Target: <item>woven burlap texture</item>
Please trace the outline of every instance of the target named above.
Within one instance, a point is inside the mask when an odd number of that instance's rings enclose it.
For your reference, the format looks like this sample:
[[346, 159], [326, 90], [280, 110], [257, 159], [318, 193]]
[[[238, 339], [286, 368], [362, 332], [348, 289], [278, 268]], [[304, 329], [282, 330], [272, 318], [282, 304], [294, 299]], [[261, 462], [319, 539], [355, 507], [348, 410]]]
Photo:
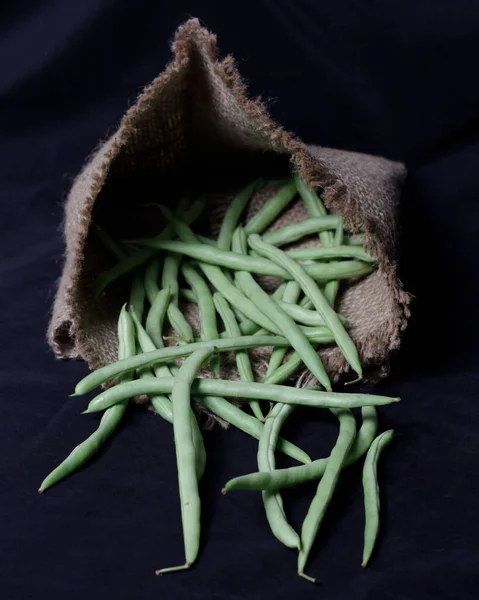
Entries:
[[[172, 207], [185, 192], [204, 195], [211, 203], [203, 231], [214, 232], [228, 203], [239, 186], [258, 176], [278, 178], [297, 170], [312, 187], [321, 186], [328, 210], [342, 215], [346, 226], [365, 228], [366, 248], [378, 258], [379, 270], [356, 282], [349, 282], [342, 290], [338, 309], [353, 322], [351, 334], [359, 350], [362, 362], [374, 379], [387, 373], [390, 352], [397, 348], [409, 314], [409, 299], [396, 275], [397, 212], [400, 189], [405, 176], [404, 165], [378, 157], [315, 146], [306, 146], [271, 120], [259, 99], [248, 99], [245, 88], [231, 57], [219, 60], [215, 37], [192, 18], [178, 29], [172, 46], [173, 58], [164, 71], [146, 88], [124, 116], [117, 131], [95, 151], [75, 181], [66, 202], [64, 229], [66, 248], [65, 262], [55, 298], [48, 334], [49, 343], [59, 358], [84, 358], [93, 369], [117, 359], [116, 325], [119, 309], [128, 297], [128, 283], [119, 280], [95, 300], [92, 290], [94, 281], [101, 272], [112, 265], [112, 258], [97, 240], [91, 223], [98, 223], [114, 236], [129, 237], [155, 234], [164, 226], [158, 209], [146, 204], [159, 201]], [[340, 352], [333, 347], [320, 351], [332, 379], [336, 380], [349, 369]], [[281, 218], [276, 227], [308, 216], [300, 203], [295, 203]], [[274, 186], [256, 195], [249, 210], [249, 217], [274, 190]], [[260, 357], [257, 367], [262, 371], [264, 361]]]

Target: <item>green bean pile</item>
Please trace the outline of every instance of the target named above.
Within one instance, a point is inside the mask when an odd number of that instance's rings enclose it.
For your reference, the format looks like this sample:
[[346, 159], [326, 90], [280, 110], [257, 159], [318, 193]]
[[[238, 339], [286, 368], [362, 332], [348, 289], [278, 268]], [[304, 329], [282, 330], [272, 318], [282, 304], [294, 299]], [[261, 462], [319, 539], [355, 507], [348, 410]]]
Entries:
[[[199, 406], [258, 440], [257, 471], [228, 480], [222, 491], [261, 490], [265, 513], [273, 535], [286, 546], [298, 551], [298, 575], [313, 581], [304, 571], [312, 547], [343, 469], [366, 455], [363, 476], [365, 515], [363, 567], [371, 556], [379, 529], [379, 491], [376, 472], [379, 454], [392, 437], [392, 430], [376, 436], [378, 427], [376, 406], [387, 405], [400, 399], [367, 394], [333, 392], [330, 377], [317, 351], [321, 346], [336, 345], [359, 381], [363, 375], [358, 351], [349, 334], [347, 319], [335, 311], [341, 281], [370, 274], [376, 267], [376, 260], [363, 249], [363, 234], [347, 231], [339, 215], [328, 215], [320, 196], [296, 176], [271, 197], [247, 223], [242, 218], [252, 197], [265, 183], [258, 180], [243, 188], [228, 205], [216, 240], [195, 232], [193, 227], [205, 208], [203, 201], [181, 201], [175, 214], [165, 207], [159, 207], [168, 225], [157, 237], [116, 242], [98, 228], [97, 232], [107, 249], [118, 259], [116, 265], [97, 279], [95, 297], [119, 278], [131, 277], [131, 296], [120, 312], [118, 322], [118, 361], [90, 373], [77, 384], [73, 396], [85, 394], [106, 383], [106, 388], [90, 401], [84, 413], [104, 411], [99, 428], [46, 477], [39, 489], [40, 494], [79, 468], [95, 454], [117, 428], [132, 397], [146, 394], [158, 415], [173, 425], [176, 453], [185, 556], [184, 564], [157, 570], [158, 574], [190, 568], [198, 556], [201, 537], [201, 504], [198, 485], [206, 467], [206, 451], [194, 406]], [[329, 409], [339, 421], [339, 435], [329, 457], [313, 460], [302, 449], [280, 436], [281, 428], [295, 408], [303, 406]], [[289, 523], [282, 503], [281, 488], [318, 480], [317, 490], [299, 533]], [[272, 227], [285, 209], [299, 196], [310, 216], [304, 220], [281, 227]], [[305, 388], [287, 385], [301, 366], [317, 379], [319, 387]], [[232, 379], [220, 379], [222, 353], [233, 353], [237, 372]], [[253, 349], [272, 348], [264, 376], [258, 378]], [[275, 454], [278, 450], [302, 464], [293, 467], [276, 469]], [[190, 323], [183, 309], [185, 301], [197, 307], [198, 323]], [[319, 238], [320, 245], [293, 247], [311, 236]], [[362, 424], [357, 432], [353, 408], [361, 408]], [[240, 407], [225, 398], [239, 398], [246, 402]]]

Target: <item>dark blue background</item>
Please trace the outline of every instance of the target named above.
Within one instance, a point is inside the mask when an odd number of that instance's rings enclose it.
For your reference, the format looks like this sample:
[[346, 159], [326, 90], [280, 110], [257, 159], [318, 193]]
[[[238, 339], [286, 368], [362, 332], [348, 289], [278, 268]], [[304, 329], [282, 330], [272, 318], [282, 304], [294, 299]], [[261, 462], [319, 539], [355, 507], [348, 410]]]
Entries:
[[[2, 354], [0, 368], [0, 597], [10, 600], [47, 597], [53, 600], [183, 598], [213, 599], [310, 598], [357, 600], [476, 598], [479, 584], [478, 517], [479, 408], [478, 343], [479, 91], [479, 6], [476, 2], [348, 0], [318, 1], [154, 2], [124, 0], [38, 1], [17, 0], [0, 6], [0, 315]], [[183, 557], [172, 427], [140, 409], [130, 411], [123, 427], [94, 463], [40, 497], [35, 491], [45, 474], [96, 427], [97, 417], [79, 415], [86, 401], [66, 397], [88, 368], [81, 362], [56, 362], [44, 339], [49, 313], [62, 263], [62, 204], [73, 178], [96, 143], [109, 133], [143, 86], [162, 70], [170, 55], [168, 46], [176, 26], [193, 14], [218, 35], [221, 52], [234, 54], [253, 94], [265, 97], [274, 118], [308, 142], [376, 153], [407, 162], [410, 173], [402, 203], [402, 279], [416, 298], [409, 330], [390, 379], [379, 390], [403, 397], [402, 404], [381, 410], [382, 427], [393, 427], [398, 434], [379, 467], [383, 493], [383, 535], [369, 569], [361, 569], [363, 514], [359, 468], [345, 472], [308, 570], [319, 578], [320, 588], [297, 579], [295, 556], [276, 541], [269, 532], [258, 493], [237, 493], [222, 498], [219, 490], [229, 477], [255, 469], [256, 443], [237, 431], [206, 434], [209, 461], [202, 489], [204, 501], [204, 532], [201, 558], [193, 571], [156, 579], [153, 569], [181, 562]], [[286, 432], [314, 456], [326, 456], [337, 434], [337, 426], [326, 414], [299, 413]], [[299, 528], [315, 486], [286, 492], [284, 500], [293, 524]]]

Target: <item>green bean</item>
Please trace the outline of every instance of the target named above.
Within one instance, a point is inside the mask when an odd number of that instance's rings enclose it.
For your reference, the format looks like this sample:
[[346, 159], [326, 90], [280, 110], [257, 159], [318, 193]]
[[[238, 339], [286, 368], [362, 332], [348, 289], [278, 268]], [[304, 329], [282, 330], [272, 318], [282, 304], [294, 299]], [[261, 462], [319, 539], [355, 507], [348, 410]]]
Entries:
[[147, 316], [145, 328], [157, 348], [161, 348], [164, 346], [163, 337], [163, 325], [170, 299], [170, 289], [163, 289], [158, 292], [152, 304]]
[[[305, 203], [311, 216], [314, 217], [325, 217], [327, 213], [326, 209], [316, 191], [312, 190], [297, 173], [295, 179], [299, 194]], [[331, 246], [337, 246], [342, 242], [340, 241], [343, 231], [342, 218], [336, 228], [336, 234], [333, 238], [332, 232], [328, 231], [320, 232], [319, 236], [321, 244], [324, 248]], [[337, 279], [331, 281], [326, 284], [324, 292], [326, 298], [331, 305], [334, 306], [336, 296], [339, 289], [339, 283]]]
[[[193, 395], [210, 395], [262, 400], [270, 401], [273, 397], [276, 402], [322, 408], [353, 408], [372, 405], [373, 406], [386, 405], [400, 400], [395, 398], [371, 395], [324, 392], [301, 388], [294, 388], [286, 386], [216, 379], [205, 379], [199, 378], [193, 384], [192, 391]], [[152, 380], [139, 380], [120, 384], [103, 391], [90, 402], [87, 410], [83, 413], [97, 412], [131, 396], [144, 394], [171, 393], [174, 377], [165, 377]], [[212, 344], [209, 342], [200, 348], [202, 350]]]
[[[334, 338], [328, 328], [324, 326], [313, 327], [301, 326], [300, 327], [309, 341], [313, 343], [325, 345], [334, 342]], [[266, 329], [259, 329], [257, 332], [250, 336], [244, 336], [242, 337], [259, 338], [263, 338], [269, 334]], [[285, 345], [276, 341], [272, 344], [274, 347], [281, 346], [289, 348], [289, 345], [286, 341]], [[220, 339], [225, 339], [229, 337], [226, 332], [220, 332]], [[282, 336], [270, 336], [270, 340], [272, 338], [276, 340]], [[253, 346], [249, 346], [250, 349]]]
[[231, 202], [228, 207], [225, 213], [218, 237], [217, 246], [219, 249], [226, 250], [230, 250], [232, 237], [233, 233], [246, 206], [250, 200], [253, 194], [258, 188], [261, 182], [260, 180], [256, 180], [243, 188]]
[[[206, 461], [206, 453], [204, 445], [204, 441], [193, 410], [191, 410], [192, 427], [193, 435], [193, 442], [195, 446], [197, 462], [197, 472], [198, 480], [202, 478], [204, 472]], [[172, 423], [173, 415], [170, 398], [163, 394], [150, 395], [150, 402], [158, 413], [168, 422]], [[135, 324], [137, 337], [142, 353], [155, 351], [157, 348], [145, 329], [144, 329], [136, 316], [135, 312], [131, 310], [131, 315]], [[172, 375], [173, 366], [170, 368], [167, 364], [162, 364], [152, 368], [156, 377], [168, 377]], [[151, 378], [152, 374], [149, 368], [141, 369], [139, 374], [141, 379]]]
[[141, 323], [144, 311], [145, 295], [145, 290], [142, 277], [138, 276], [134, 278], [131, 289], [129, 301], [129, 305], [132, 306], [140, 322]]
[[293, 352], [287, 361], [280, 366], [276, 371], [268, 375], [265, 379], [265, 383], [272, 384], [277, 384], [282, 383], [292, 377], [298, 368], [303, 362], [300, 355], [296, 352]]
[[148, 266], [145, 271], [144, 284], [146, 295], [150, 304], [152, 306], [156, 297], [159, 292], [159, 288], [158, 284], [161, 265], [161, 261], [158, 259], [154, 259]]
[[[286, 546], [292, 548], [300, 549], [300, 540], [298, 535], [287, 521], [281, 496], [278, 491], [263, 491], [262, 494], [267, 519], [274, 536]], [[278, 428], [273, 433], [274, 425], [277, 420], [284, 420], [293, 407], [280, 404], [276, 404], [266, 420], [262, 436], [260, 436], [257, 459], [259, 471], [268, 472], [273, 470], [275, 466], [274, 451]]]
[[183, 341], [188, 342], [193, 339], [194, 335], [191, 326], [186, 319], [178, 306], [179, 287], [178, 282], [178, 276], [181, 257], [177, 255], [169, 254], [164, 260], [162, 276], [162, 287], [170, 290], [171, 297], [167, 310], [167, 317], [171, 326], [178, 335]]
[[[241, 321], [239, 324], [240, 330], [242, 335], [253, 335], [260, 329], [259, 325], [255, 322], [249, 319], [245, 319], [243, 315], [233, 305], [232, 308], [235, 313], [237, 317], [243, 316], [243, 319], [239, 318], [237, 319]], [[279, 299], [283, 296], [285, 288], [287, 284], [282, 282], [276, 289], [271, 296], [275, 299], [277, 298]]]
[[[225, 298], [220, 293], [216, 292], [213, 297], [215, 307], [223, 322], [228, 336], [233, 338], [241, 335], [239, 327], [235, 318], [234, 314]], [[254, 382], [255, 380], [249, 356], [247, 350], [237, 351], [235, 356], [238, 371], [241, 379], [246, 382]], [[258, 401], [253, 400], [248, 403], [254, 414], [259, 420], [263, 421], [264, 417]]]
[[377, 474], [377, 465], [379, 457], [383, 449], [389, 444], [393, 437], [393, 430], [388, 430], [377, 437], [373, 442], [367, 454], [364, 465], [363, 472], [363, 481], [365, 512], [365, 522], [364, 543], [363, 556], [361, 566], [366, 567], [372, 554], [379, 531], [380, 503], [380, 498]]
[[[211, 291], [206, 283], [199, 273], [190, 265], [185, 264], [182, 267], [182, 273], [186, 281], [192, 289], [197, 299], [202, 342], [203, 341], [210, 341], [219, 338], [216, 320], [216, 311]], [[215, 353], [212, 358], [211, 363], [211, 368], [215, 376], [219, 377], [220, 373], [220, 357], [219, 353]]]
[[295, 182], [291, 181], [279, 190], [276, 194], [266, 201], [259, 211], [253, 216], [245, 226], [245, 229], [248, 234], [257, 233], [262, 233], [283, 211], [286, 207], [293, 199], [297, 192]]
[[[263, 257], [258, 258], [248, 255], [242, 256], [234, 252], [217, 249], [200, 243], [177, 241], [158, 241], [154, 239], [143, 239], [136, 241], [143, 245], [153, 246], [158, 250], [164, 250], [185, 255], [201, 263], [228, 268], [234, 270], [241, 270], [263, 275], [292, 280], [293, 276], [286, 269]], [[355, 260], [337, 262], [304, 264], [303, 267], [312, 278], [319, 281], [328, 281], [334, 278], [341, 279], [355, 277], [370, 273], [374, 268], [373, 264]]]
[[113, 256], [119, 260], [123, 260], [128, 256], [124, 249], [107, 234], [99, 225], [95, 225], [94, 230], [106, 249], [108, 249]]
[[[175, 359], [187, 356], [194, 351], [209, 345], [209, 342], [198, 342], [185, 345], [162, 348], [155, 351], [141, 354], [126, 360], [121, 360], [98, 369], [90, 373], [75, 386], [75, 395], [81, 395], [89, 392], [106, 381], [124, 373], [157, 363], [169, 362]], [[268, 336], [243, 336], [239, 338], [221, 338], [212, 341], [217, 351], [228, 352], [267, 346], [289, 346], [288, 340], [281, 336]], [[324, 328], [318, 328], [318, 332], [324, 330]]]
[[[117, 403], [106, 410], [96, 431], [74, 449], [61, 464], [54, 469], [42, 482], [38, 491], [40, 494], [77, 470], [95, 455], [119, 426], [127, 407], [128, 397], [121, 402]], [[119, 356], [122, 360], [135, 354], [135, 342], [134, 325], [124, 305], [120, 313], [118, 324], [118, 334]], [[123, 380], [129, 379], [131, 375], [123, 375]]]
[[[230, 304], [234, 305], [246, 315], [271, 331], [277, 333], [278, 331], [273, 322], [269, 319], [247, 298], [234, 286], [221, 269], [216, 266], [200, 263], [200, 267], [207, 278], [210, 282], [219, 292], [223, 294]], [[192, 243], [196, 242], [196, 237], [189, 226], [175, 217], [169, 210], [163, 207], [163, 212], [165, 216], [173, 226], [178, 236], [183, 242]], [[221, 251], [213, 249], [213, 254]]]
[[376, 262], [376, 259], [370, 255], [360, 246], [348, 245], [337, 245], [339, 246], [302, 248], [285, 251], [288, 255], [296, 260], [319, 260], [345, 258], [352, 258], [360, 260], [364, 262]]
[[[178, 475], [185, 554], [185, 567], [190, 567], [196, 559], [199, 551], [201, 524], [200, 520], [201, 510], [201, 504], [195, 468], [195, 450], [193, 442], [193, 432], [191, 426], [190, 412], [191, 404], [191, 385], [195, 377], [205, 361], [209, 358], [214, 350], [213, 346], [195, 352], [188, 357], [180, 368], [172, 387], [173, 423], [173, 427], [176, 450]], [[166, 569], [160, 569], [155, 574], [165, 573]]]
[[[205, 395], [197, 397], [197, 401], [204, 406], [211, 412], [222, 418], [229, 423], [259, 441], [263, 431], [264, 425], [261, 421], [245, 412], [221, 396], [212, 396]], [[311, 458], [300, 448], [286, 440], [279, 438], [277, 445], [277, 449], [283, 453], [298, 461], [306, 464], [311, 462]]]
[[[324, 474], [329, 458], [322, 458], [305, 465], [275, 470], [269, 473], [256, 472], [234, 478], [228, 481], [223, 489], [223, 493], [233, 490], [273, 490], [298, 485], [312, 481], [319, 480]], [[366, 406], [361, 409], [362, 415], [362, 424], [345, 461], [344, 466], [348, 466], [354, 463], [367, 452], [376, 434], [377, 426], [376, 409], [372, 406]]]
[[[131, 272], [132, 270], [148, 261], [155, 256], [156, 250], [149, 248], [142, 248], [134, 254], [121, 261], [112, 268], [101, 275], [97, 281], [94, 292], [94, 296], [98, 297], [103, 290], [111, 283], [120, 277]], [[192, 223], [200, 216], [204, 209], [204, 203], [200, 201], [196, 201], [185, 211], [182, 217], [187, 223]], [[167, 239], [171, 237], [172, 233], [172, 228], [168, 225], [156, 239]]]
[[251, 246], [262, 254], [275, 261], [289, 271], [300, 285], [305, 295], [309, 297], [317, 311], [322, 315], [325, 321], [335, 338], [336, 342], [348, 363], [355, 370], [359, 377], [362, 377], [362, 370], [357, 349], [345, 329], [341, 321], [338, 316], [314, 281], [305, 271], [301, 266], [279, 249], [263, 242], [259, 236], [254, 235], [249, 237], [249, 242]]
[[[251, 274], [244, 271], [236, 271], [236, 278], [247, 295], [263, 313], [268, 315], [278, 326], [281, 332], [291, 345], [300, 355], [303, 361], [318, 380], [326, 389], [331, 390], [331, 383], [328, 375], [317, 352], [313, 348], [302, 330], [276, 303], [261, 287], [254, 279]], [[247, 246], [246, 235], [243, 229], [238, 227], [235, 232], [234, 236], [237, 247], [245, 251]]]
[[298, 558], [298, 575], [305, 577], [304, 569], [312, 546], [334, 492], [342, 468], [354, 440], [356, 432], [356, 426], [354, 416], [349, 410], [331, 410], [338, 417], [340, 424], [340, 429], [337, 441], [332, 451], [323, 476], [318, 485], [317, 491], [303, 523], [301, 534], [301, 548]]
[[268, 233], [263, 236], [265, 241], [275, 246], [280, 246], [290, 244], [310, 235], [320, 232], [330, 233], [328, 230], [336, 228], [339, 221], [337, 215], [332, 215], [319, 218], [309, 218], [299, 222], [292, 223], [274, 231]]
[[[295, 306], [301, 292], [301, 289], [298, 283], [294, 281], [291, 281], [286, 284], [282, 301], [277, 301], [280, 305], [284, 304], [288, 308], [291, 306]], [[280, 367], [287, 352], [287, 348], [277, 348], [273, 349], [268, 365], [266, 373], [266, 377], [275, 371]]]

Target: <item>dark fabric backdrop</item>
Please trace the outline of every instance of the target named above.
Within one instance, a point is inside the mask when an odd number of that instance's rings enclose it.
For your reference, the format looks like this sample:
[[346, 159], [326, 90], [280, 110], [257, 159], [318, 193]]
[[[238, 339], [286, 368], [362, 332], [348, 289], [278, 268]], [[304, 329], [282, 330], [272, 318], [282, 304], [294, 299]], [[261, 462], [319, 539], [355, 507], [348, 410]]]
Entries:
[[[310, 598], [360, 600], [478, 598], [478, 473], [479, 446], [478, 339], [479, 96], [478, 59], [479, 4], [471, 1], [337, 0], [333, 2], [271, 0], [232, 2], [153, 2], [125, 0], [40, 1], [18, 0], [0, 6], [0, 257], [0, 313], [2, 348], [0, 367], [0, 598], [5, 599], [210, 599]], [[254, 469], [256, 443], [236, 431], [207, 433], [208, 467], [202, 487], [204, 530], [201, 558], [193, 571], [156, 579], [153, 569], [182, 562], [183, 556], [172, 427], [143, 410], [131, 410], [121, 430], [92, 464], [40, 497], [35, 493], [42, 478], [96, 427], [97, 417], [79, 415], [86, 402], [66, 397], [88, 369], [83, 362], [57, 362], [44, 341], [49, 312], [62, 263], [62, 204], [72, 180], [93, 147], [110, 132], [140, 89], [165, 67], [174, 28], [190, 16], [197, 16], [218, 35], [222, 53], [234, 53], [252, 94], [266, 97], [273, 117], [308, 142], [380, 154], [406, 162], [410, 173], [402, 203], [402, 275], [406, 288], [416, 296], [410, 328], [390, 378], [379, 391], [402, 396], [402, 404], [381, 410], [381, 426], [396, 429], [396, 441], [383, 456], [379, 472], [383, 491], [383, 534], [369, 569], [360, 569], [363, 517], [360, 468], [351, 468], [343, 477], [308, 569], [320, 582], [315, 588], [295, 575], [296, 557], [270, 535], [258, 493], [235, 493], [223, 498], [219, 491], [227, 478]], [[285, 432], [315, 456], [327, 455], [337, 433], [337, 426], [328, 416], [300, 413]], [[314, 485], [283, 494], [292, 523], [298, 528], [314, 491]]]

